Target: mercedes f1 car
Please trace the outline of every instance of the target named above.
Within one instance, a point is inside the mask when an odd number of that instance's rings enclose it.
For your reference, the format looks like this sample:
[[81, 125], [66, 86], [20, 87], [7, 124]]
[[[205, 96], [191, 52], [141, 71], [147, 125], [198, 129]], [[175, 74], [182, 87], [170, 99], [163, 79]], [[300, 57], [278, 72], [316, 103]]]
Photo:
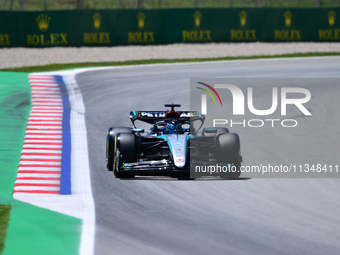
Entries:
[[[174, 107], [181, 107], [177, 104], [166, 104], [165, 107], [171, 107], [171, 110], [165, 111], [130, 111], [130, 119], [134, 128], [126, 127], [112, 127], [108, 129], [106, 145], [106, 156], [107, 168], [112, 171], [117, 178], [132, 178], [136, 175], [154, 175], [178, 177], [184, 176], [189, 177], [193, 173], [197, 174], [197, 165], [199, 170], [209, 167], [214, 167], [220, 169], [219, 174], [220, 178], [230, 178], [232, 179], [240, 177], [240, 169], [242, 158], [240, 154], [240, 140], [238, 135], [234, 133], [229, 133], [228, 128], [205, 128], [198, 132], [203, 125], [205, 117], [201, 116], [199, 112], [189, 111], [176, 111]], [[138, 120], [152, 125], [147, 133], [142, 129], [136, 127], [134, 122]], [[196, 122], [199, 122], [199, 128], [194, 127]]]

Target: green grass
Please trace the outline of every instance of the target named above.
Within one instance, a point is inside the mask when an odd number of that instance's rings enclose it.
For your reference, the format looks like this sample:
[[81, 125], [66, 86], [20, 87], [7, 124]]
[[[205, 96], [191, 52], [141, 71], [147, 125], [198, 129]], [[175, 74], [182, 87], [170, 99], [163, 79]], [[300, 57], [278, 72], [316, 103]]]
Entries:
[[[27, 73], [9, 72], [2, 72], [0, 75], [0, 114], [1, 118], [0, 125], [0, 174], [1, 172], [0, 181], [0, 254], [6, 250], [8, 237], [8, 234], [6, 238], [6, 231], [8, 227], [9, 215], [13, 213], [13, 189], [17, 173], [26, 127], [27, 120], [31, 109], [31, 87], [28, 81]], [[6, 246], [4, 250], [5, 237], [6, 239]]]
[[124, 61], [118, 62], [92, 62], [80, 63], [58, 64], [52, 64], [41, 66], [31, 66], [15, 68], [4, 69], [0, 69], [0, 71], [26, 72], [42, 72], [60, 70], [70, 69], [77, 68], [96, 67], [119, 66], [135, 65], [156, 64], [177, 63], [200, 62], [213, 61], [236, 60], [259, 59], [283, 58], [304, 57], [332, 56], [340, 56], [340, 52], [330, 52], [326, 53], [308, 53], [286, 54], [281, 55], [261, 56], [255, 56], [233, 57], [211, 58], [182, 59], [165, 59], [143, 60]]
[[11, 203], [10, 221], [8, 226], [4, 249], [2, 255], [74, 255], [79, 254], [80, 243], [82, 227], [82, 220], [80, 219], [39, 207], [13, 199]]
[[[138, 9], [138, 0], [121, 0], [122, 6], [119, 0], [83, 0], [84, 4], [82, 8], [87, 9]], [[144, 0], [143, 9], [156, 9], [160, 8], [164, 9], [171, 8], [196, 8], [195, 0], [159, 0]], [[236, 7], [240, 8], [253, 7], [257, 7], [257, 0], [201, 0], [201, 8], [225, 8]], [[297, 8], [315, 7], [315, 0], [262, 0], [262, 7], [280, 7]], [[77, 9], [77, 0], [48, 0], [46, 6], [47, 10], [72, 10]], [[25, 0], [25, 9], [29, 11], [42, 11], [45, 9], [44, 4], [44, 0]], [[340, 2], [337, 0], [320, 0], [320, 7], [339, 7]], [[12, 10], [20, 10], [20, 1], [13, 1]], [[4, 10], [10, 10], [10, 4], [11, 0], [5, 0]], [[2, 8], [3, 0], [0, 3]]]
[[11, 205], [4, 205], [6, 206], [0, 205], [0, 254], [1, 254], [4, 247], [5, 238], [6, 236], [6, 232], [8, 225], [9, 217], [10, 215]]

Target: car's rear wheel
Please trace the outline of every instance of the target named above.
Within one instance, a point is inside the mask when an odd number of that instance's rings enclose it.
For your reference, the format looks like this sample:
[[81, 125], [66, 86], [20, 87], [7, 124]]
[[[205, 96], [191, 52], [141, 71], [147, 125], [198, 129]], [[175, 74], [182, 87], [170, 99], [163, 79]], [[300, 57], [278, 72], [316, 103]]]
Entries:
[[115, 136], [119, 133], [130, 133], [132, 134], [131, 128], [123, 127], [116, 127], [114, 128], [112, 127], [108, 129], [106, 144], [106, 155], [107, 169], [111, 171], [113, 170], [114, 153], [115, 143]]
[[241, 165], [240, 150], [240, 141], [238, 135], [234, 133], [223, 133], [216, 138], [216, 143], [218, 154], [218, 159], [221, 164], [223, 168], [219, 175], [221, 178], [234, 179], [238, 178], [241, 174], [240, 169]]
[[114, 164], [113, 162], [114, 170], [114, 175], [118, 178], [134, 178], [135, 174], [134, 172], [130, 172], [127, 170], [123, 170], [123, 165], [125, 164], [126, 165], [137, 161], [137, 156], [138, 150], [137, 143], [137, 139], [136, 135], [128, 133], [119, 133], [116, 137], [116, 149], [114, 155]]

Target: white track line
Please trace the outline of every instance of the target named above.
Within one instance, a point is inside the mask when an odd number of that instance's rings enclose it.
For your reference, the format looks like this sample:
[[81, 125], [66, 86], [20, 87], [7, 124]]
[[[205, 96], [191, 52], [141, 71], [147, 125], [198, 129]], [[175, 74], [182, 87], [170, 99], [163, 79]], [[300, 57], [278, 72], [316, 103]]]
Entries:
[[[77, 73], [86, 71], [86, 69], [80, 69], [68, 71], [45, 73], [30, 74], [30, 81], [32, 84], [32, 94], [36, 94], [33, 99], [34, 110], [32, 107], [25, 137], [32, 139], [24, 144], [22, 153], [61, 153], [62, 146], [56, 144], [61, 142], [57, 140], [48, 141], [49, 138], [60, 138], [62, 134], [62, 128], [56, 124], [55, 120], [61, 120], [62, 114], [62, 101], [55, 100], [55, 94], [59, 93], [59, 87], [52, 87], [53, 79], [44, 79], [46, 75], [62, 75], [68, 91], [71, 110], [70, 126], [71, 128], [71, 173], [72, 195], [63, 196], [57, 195], [42, 195], [38, 201], [30, 194], [15, 193], [16, 199], [65, 214], [82, 219], [82, 226], [81, 243], [79, 249], [80, 255], [92, 255], [94, 251], [95, 216], [94, 203], [92, 193], [88, 157], [88, 150], [85, 119], [84, 115], [85, 109], [82, 96], [74, 78]], [[19, 169], [17, 185], [25, 185], [25, 181], [19, 178], [25, 178], [30, 177], [32, 182], [37, 184], [41, 184], [40, 179], [34, 180], [34, 178], [60, 178], [60, 167], [47, 167], [50, 165], [57, 165], [52, 162], [45, 163], [41, 168], [37, 166], [41, 164], [35, 162], [33, 167], [26, 167], [22, 164]], [[35, 189], [29, 186], [16, 186], [16, 189], [27, 191]], [[25, 164], [32, 164], [26, 160], [31, 158], [30, 156], [22, 155]], [[24, 171], [43, 171], [43, 174], [38, 172], [28, 174]], [[54, 159], [59, 157], [50, 156], [46, 156], [45, 159]], [[44, 116], [44, 121], [35, 121]], [[53, 185], [58, 183], [51, 181], [47, 182]], [[38, 141], [43, 142], [43, 145], [36, 144]], [[41, 158], [38, 154], [35, 158], [39, 159]], [[43, 191], [46, 187], [40, 187]], [[43, 141], [38, 138], [45, 138]], [[56, 143], [51, 145], [48, 143]]]

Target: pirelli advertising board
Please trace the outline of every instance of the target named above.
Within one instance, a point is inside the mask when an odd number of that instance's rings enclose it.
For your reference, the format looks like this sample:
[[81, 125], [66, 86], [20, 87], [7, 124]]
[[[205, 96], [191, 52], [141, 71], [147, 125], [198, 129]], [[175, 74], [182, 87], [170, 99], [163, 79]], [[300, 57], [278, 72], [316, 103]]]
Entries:
[[92, 46], [139, 45], [181, 43], [228, 42], [252, 42], [256, 41], [277, 42], [306, 41], [340, 41], [340, 8], [295, 8], [291, 9], [277, 8], [228, 8], [224, 9], [178, 9], [156, 10], [91, 10], [28, 12], [16, 12], [0, 11], [0, 47], [17, 47]]

